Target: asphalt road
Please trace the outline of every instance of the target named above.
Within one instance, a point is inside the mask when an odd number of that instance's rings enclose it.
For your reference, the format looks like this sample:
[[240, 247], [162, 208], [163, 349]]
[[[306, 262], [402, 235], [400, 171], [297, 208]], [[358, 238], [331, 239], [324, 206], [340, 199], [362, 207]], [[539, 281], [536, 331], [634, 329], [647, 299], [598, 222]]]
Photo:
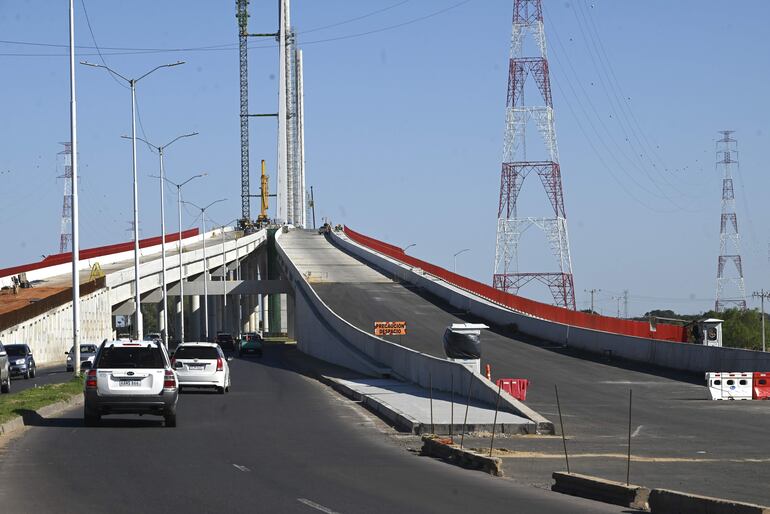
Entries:
[[[527, 378], [531, 381], [526, 403], [559, 425], [554, 386], [558, 385], [569, 449], [574, 453], [572, 470], [625, 481], [625, 455], [628, 436], [629, 389], [633, 389], [632, 431], [632, 450], [644, 464], [633, 464], [632, 479], [641, 484], [770, 504], [770, 481], [759, 480], [770, 461], [767, 424], [770, 402], [718, 402], [707, 400], [707, 392], [700, 377], [666, 372], [647, 366], [608, 362], [536, 341], [529, 341], [486, 330], [482, 337], [482, 367], [489, 362], [494, 378]], [[313, 283], [315, 290], [336, 313], [363, 330], [371, 332], [375, 320], [407, 321], [408, 335], [390, 340], [422, 352], [443, 357], [442, 336], [446, 327], [455, 322], [477, 321], [406, 284], [372, 283]], [[536, 484], [547, 484], [551, 470], [564, 468], [561, 440], [543, 439], [507, 442], [515, 449], [532, 453], [529, 458], [515, 460], [515, 475]]]
[[26, 389], [34, 387], [38, 387], [43, 385], [61, 383], [69, 381], [73, 376], [72, 372], [66, 372], [63, 360], [61, 365], [41, 367], [37, 368], [35, 377], [30, 379], [26, 379], [22, 376], [13, 376], [11, 382], [11, 394], [17, 393]]
[[466, 513], [470, 512], [565, 513], [624, 512], [620, 508], [553, 493], [459, 468], [405, 451], [393, 442], [381, 423], [357, 405], [338, 396], [319, 383], [289, 369], [288, 352], [297, 352], [292, 347], [266, 347], [265, 358], [255, 362], [236, 360], [231, 363], [233, 391], [227, 395], [186, 393], [179, 399], [177, 428], [163, 428], [158, 418], [131, 416], [106, 418], [102, 427], [84, 428], [79, 410], [51, 419], [41, 419], [22, 436], [7, 443], [0, 456], [0, 504], [4, 513], [39, 512], [106, 512], [119, 513], [214, 512], [381, 513], [404, 512]]

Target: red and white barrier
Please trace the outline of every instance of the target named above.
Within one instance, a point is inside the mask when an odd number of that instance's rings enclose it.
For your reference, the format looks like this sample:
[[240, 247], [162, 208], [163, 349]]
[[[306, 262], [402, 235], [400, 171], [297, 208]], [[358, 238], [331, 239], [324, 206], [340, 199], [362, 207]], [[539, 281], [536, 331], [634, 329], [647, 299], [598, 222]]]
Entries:
[[706, 375], [706, 380], [710, 395], [712, 400], [751, 400], [753, 397], [753, 385], [754, 381], [752, 372], [708, 372]]
[[529, 383], [529, 379], [506, 378], [504, 379], [498, 379], [495, 384], [502, 388], [501, 389], [505, 391], [515, 398], [521, 401], [526, 401], [526, 394]]

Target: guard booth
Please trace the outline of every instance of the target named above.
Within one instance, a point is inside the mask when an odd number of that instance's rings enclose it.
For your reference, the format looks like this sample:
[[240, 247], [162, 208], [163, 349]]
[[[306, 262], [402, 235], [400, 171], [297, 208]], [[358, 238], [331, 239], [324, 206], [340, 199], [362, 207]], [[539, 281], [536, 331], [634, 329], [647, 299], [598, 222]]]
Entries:
[[700, 320], [696, 322], [693, 328], [693, 342], [696, 344], [701, 344], [707, 346], [711, 346], [722, 347], [722, 326], [723, 320], [714, 318], [710, 318], [708, 319]]

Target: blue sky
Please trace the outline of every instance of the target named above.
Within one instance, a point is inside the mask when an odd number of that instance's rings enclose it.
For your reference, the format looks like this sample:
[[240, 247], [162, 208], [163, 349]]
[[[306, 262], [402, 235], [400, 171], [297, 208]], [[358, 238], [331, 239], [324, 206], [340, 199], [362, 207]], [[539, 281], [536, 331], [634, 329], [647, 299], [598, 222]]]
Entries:
[[[616, 313], [615, 295], [629, 289], [631, 315], [658, 307], [693, 313], [713, 306], [718, 240], [721, 182], [714, 168], [714, 142], [720, 129], [733, 129], [739, 142], [741, 169], [735, 180], [747, 292], [768, 286], [768, 227], [764, 197], [769, 185], [763, 157], [768, 146], [770, 110], [767, 99], [770, 3], [760, 0], [738, 2], [690, 1], [544, 0], [552, 85], [578, 305], [586, 308], [589, 288], [601, 288], [596, 307], [608, 315]], [[458, 272], [489, 283], [493, 267], [512, 2], [499, 0], [370, 0], [362, 2], [294, 0], [292, 20], [305, 54], [307, 184], [315, 187], [318, 220], [323, 217], [399, 245], [418, 243], [409, 253], [450, 268], [455, 250], [472, 248], [458, 258]], [[93, 32], [108, 65], [134, 77], [158, 65], [185, 59], [186, 65], [158, 71], [137, 86], [141, 119], [146, 137], [161, 144], [191, 130], [201, 134], [169, 147], [165, 165], [169, 177], [181, 180], [205, 170], [210, 175], [187, 186], [185, 198], [200, 204], [225, 197], [231, 201], [212, 207], [212, 218], [223, 224], [239, 216], [238, 58], [234, 1], [85, 1]], [[0, 81], [0, 230], [3, 235], [0, 267], [36, 260], [58, 249], [62, 186], [56, 161], [60, 142], [68, 140], [68, 70], [64, 47], [67, 42], [67, 2], [0, 2], [0, 59], [4, 80]], [[130, 94], [103, 71], [80, 66], [77, 70], [81, 177], [82, 244], [91, 246], [128, 240], [131, 211], [131, 146], [119, 136], [130, 132]], [[272, 40], [253, 40], [250, 56], [250, 112], [275, 112], [277, 102], [277, 51]], [[139, 147], [141, 228], [144, 236], [159, 234], [159, 211], [156, 155]], [[271, 118], [251, 121], [252, 182], [255, 186], [261, 157], [274, 169], [276, 127]], [[251, 32], [275, 31], [275, 1], [251, 1]], [[80, 0], [76, 0], [78, 59], [98, 62]], [[535, 208], [545, 200], [536, 177], [529, 177], [522, 192], [522, 204]], [[528, 296], [545, 300], [544, 290], [522, 290]], [[185, 229], [195, 222], [195, 213], [185, 213]]]

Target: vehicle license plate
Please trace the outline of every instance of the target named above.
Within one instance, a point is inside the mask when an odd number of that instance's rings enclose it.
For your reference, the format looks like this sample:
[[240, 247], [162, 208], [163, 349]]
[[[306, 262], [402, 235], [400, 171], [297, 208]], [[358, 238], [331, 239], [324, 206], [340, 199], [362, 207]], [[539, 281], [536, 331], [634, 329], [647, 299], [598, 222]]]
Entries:
[[141, 383], [141, 380], [137, 379], [131, 379], [127, 380], [120, 380], [119, 383], [121, 387], [139, 387]]
[[205, 366], [206, 365], [198, 364], [192, 364], [188, 365], [189, 369], [194, 370], [203, 370]]

